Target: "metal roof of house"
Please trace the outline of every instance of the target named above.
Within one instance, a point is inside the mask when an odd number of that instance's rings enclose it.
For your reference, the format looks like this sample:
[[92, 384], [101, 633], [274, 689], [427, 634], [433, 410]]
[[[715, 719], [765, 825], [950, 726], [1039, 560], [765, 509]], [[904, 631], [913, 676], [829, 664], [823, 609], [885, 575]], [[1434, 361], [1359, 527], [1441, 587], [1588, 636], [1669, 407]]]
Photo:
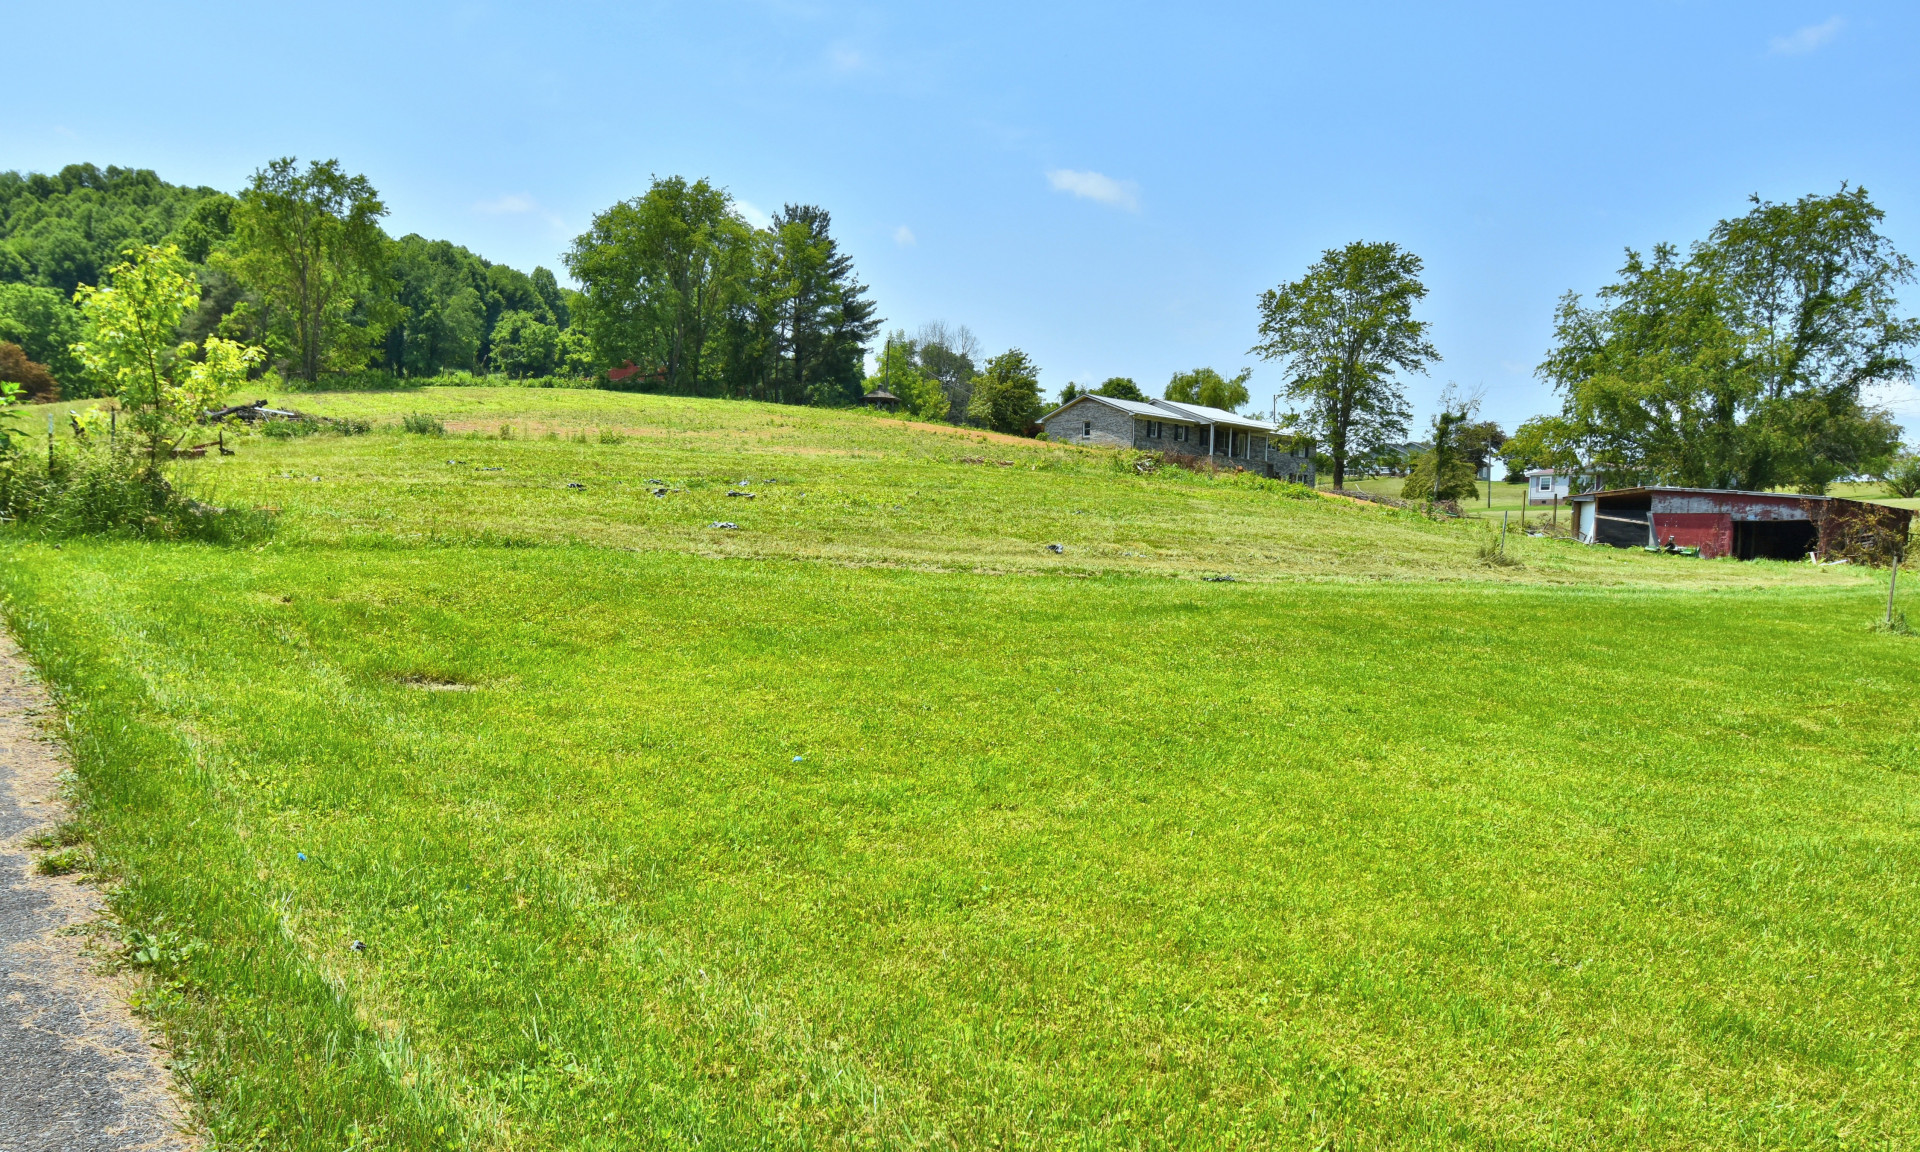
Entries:
[[1089, 393], [1085, 393], [1046, 414], [1042, 420], [1083, 400], [1092, 400], [1134, 415], [1158, 418], [1164, 418], [1167, 413], [1154, 407], [1150, 404]]
[[1173, 420], [1197, 424], [1220, 424], [1272, 433], [1283, 433], [1290, 430], [1281, 425], [1207, 406], [1161, 400], [1141, 402], [1085, 393], [1047, 413], [1042, 419], [1048, 418], [1083, 400], [1092, 400], [1139, 417], [1158, 420]]
[[1166, 400], [1154, 400], [1150, 403], [1159, 408], [1189, 415], [1199, 423], [1223, 424], [1275, 433], [1289, 431], [1284, 427], [1276, 423], [1204, 405]]

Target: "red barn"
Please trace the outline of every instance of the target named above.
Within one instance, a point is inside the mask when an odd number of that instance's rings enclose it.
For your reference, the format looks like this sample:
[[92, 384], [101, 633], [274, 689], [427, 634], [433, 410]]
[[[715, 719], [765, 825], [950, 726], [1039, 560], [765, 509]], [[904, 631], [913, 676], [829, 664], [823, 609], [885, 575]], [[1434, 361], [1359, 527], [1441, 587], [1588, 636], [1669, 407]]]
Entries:
[[1878, 561], [1907, 539], [1912, 513], [1905, 509], [1828, 496], [1663, 487], [1637, 487], [1572, 495], [1575, 535], [1582, 543], [1632, 547], [1698, 548], [1702, 557], [1800, 559], [1811, 553], [1822, 557]]

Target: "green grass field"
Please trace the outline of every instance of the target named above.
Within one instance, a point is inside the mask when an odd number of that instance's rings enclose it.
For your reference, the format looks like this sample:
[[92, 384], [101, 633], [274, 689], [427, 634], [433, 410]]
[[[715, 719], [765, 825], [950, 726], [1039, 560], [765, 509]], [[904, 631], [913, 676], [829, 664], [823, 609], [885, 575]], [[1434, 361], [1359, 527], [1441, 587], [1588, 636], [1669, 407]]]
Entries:
[[60, 698], [89, 848], [151, 960], [142, 1007], [163, 1028], [220, 1148], [1910, 1148], [1920, 1137], [1916, 959], [1920, 641], [1867, 629], [1885, 604], [1884, 574], [1689, 559], [1516, 539], [1514, 568], [1480, 563], [1486, 530], [1240, 480], [1124, 472], [1106, 455], [829, 412], [588, 392], [473, 390], [295, 398], [303, 407], [390, 423], [415, 410], [445, 418], [451, 434], [245, 439], [190, 480], [223, 500], [281, 507], [277, 538], [254, 549], [13, 535], [0, 550], [7, 616]]

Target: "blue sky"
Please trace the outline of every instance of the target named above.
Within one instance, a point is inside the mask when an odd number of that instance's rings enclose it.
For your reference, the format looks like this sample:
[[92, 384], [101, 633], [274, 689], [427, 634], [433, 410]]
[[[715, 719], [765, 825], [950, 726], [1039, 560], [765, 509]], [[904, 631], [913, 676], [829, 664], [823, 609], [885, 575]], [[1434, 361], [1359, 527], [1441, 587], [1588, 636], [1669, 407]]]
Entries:
[[[1890, 3], [1332, 4], [851, 4], [722, 0], [705, 4], [25, 4], [12, 0], [5, 18], [17, 46], [0, 99], [0, 167], [47, 171], [77, 160], [155, 168], [169, 180], [235, 189], [270, 156], [333, 157], [372, 178], [390, 207], [389, 229], [455, 240], [496, 261], [550, 267], [595, 210], [644, 190], [650, 173], [706, 176], [729, 188], [752, 216], [794, 201], [824, 205], [890, 324], [967, 323], [993, 352], [1016, 345], [1035, 356], [1047, 387], [1126, 374], [1156, 393], [1175, 369], [1253, 366], [1255, 399], [1264, 407], [1280, 374], [1250, 357], [1258, 291], [1301, 273], [1322, 249], [1356, 239], [1395, 240], [1425, 258], [1430, 294], [1423, 310], [1445, 361], [1407, 386], [1423, 421], [1443, 383], [1484, 390], [1486, 413], [1511, 425], [1556, 404], [1530, 372], [1545, 350], [1555, 298], [1605, 283], [1625, 246], [1695, 239], [1754, 192], [1776, 200], [1863, 183], [1888, 214], [1887, 229], [1906, 252], [1920, 255], [1919, 5]], [[1907, 385], [1886, 397], [1920, 431], [1920, 397]]]

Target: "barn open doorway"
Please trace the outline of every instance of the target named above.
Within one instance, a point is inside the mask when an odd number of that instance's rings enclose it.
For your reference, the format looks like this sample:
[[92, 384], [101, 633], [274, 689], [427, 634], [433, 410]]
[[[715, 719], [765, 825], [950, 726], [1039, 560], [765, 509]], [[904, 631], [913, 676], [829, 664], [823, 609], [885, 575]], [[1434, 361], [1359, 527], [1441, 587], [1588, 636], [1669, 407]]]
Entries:
[[1807, 520], [1783, 520], [1779, 521], [1737, 521], [1733, 523], [1733, 555], [1740, 560], [1763, 559], [1800, 560], [1818, 547], [1818, 531], [1816, 525]]

